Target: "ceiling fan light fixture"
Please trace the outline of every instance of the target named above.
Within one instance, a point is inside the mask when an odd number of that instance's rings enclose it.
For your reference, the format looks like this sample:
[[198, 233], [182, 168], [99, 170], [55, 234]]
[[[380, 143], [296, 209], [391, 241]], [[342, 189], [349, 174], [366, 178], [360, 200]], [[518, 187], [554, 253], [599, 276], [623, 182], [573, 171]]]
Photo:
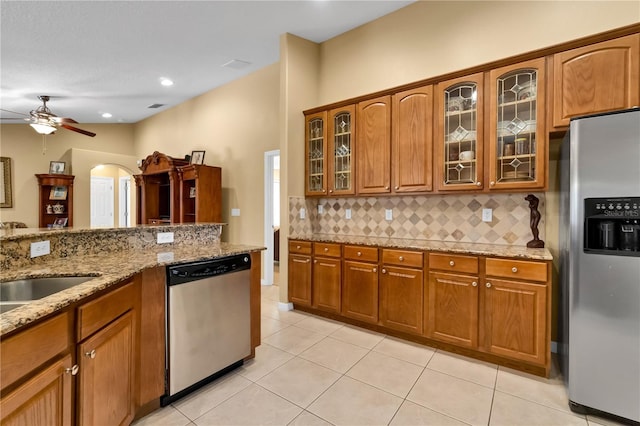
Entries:
[[35, 129], [37, 133], [47, 135], [52, 133], [56, 131], [56, 127], [50, 125], [48, 124], [32, 123], [29, 125]]

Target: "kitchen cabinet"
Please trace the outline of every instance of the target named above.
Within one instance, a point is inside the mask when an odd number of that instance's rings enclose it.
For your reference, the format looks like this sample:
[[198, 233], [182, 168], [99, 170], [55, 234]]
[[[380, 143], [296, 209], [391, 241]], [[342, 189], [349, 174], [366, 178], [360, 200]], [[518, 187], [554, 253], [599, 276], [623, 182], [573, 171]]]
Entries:
[[546, 184], [547, 144], [548, 136], [545, 125], [546, 111], [546, 97], [545, 58], [540, 58], [491, 70], [488, 74], [489, 80], [489, 139], [488, 174], [489, 190], [505, 190], [544, 189]]
[[356, 152], [358, 176], [357, 183], [357, 191], [358, 195], [367, 194], [390, 193], [391, 169], [391, 96], [383, 96], [358, 103], [357, 118], [357, 148]]
[[194, 164], [178, 168], [180, 184], [180, 223], [222, 222], [222, 209], [221, 168], [204, 165], [197, 165]]
[[567, 128], [571, 118], [591, 114], [629, 108], [640, 104], [640, 33], [626, 36], [557, 53], [553, 57], [553, 128]]
[[341, 247], [339, 244], [325, 243], [313, 243], [314, 257], [313, 255], [312, 303], [312, 307], [322, 310], [336, 313], [340, 313], [341, 307]]
[[327, 157], [328, 161], [327, 168], [327, 183], [328, 191], [327, 195], [333, 196], [342, 195], [354, 195], [356, 187], [355, 183], [356, 169], [355, 171], [356, 127], [355, 121], [356, 115], [356, 110], [355, 105], [350, 105], [333, 109], [328, 112], [328, 148]]
[[366, 247], [345, 245], [343, 258], [342, 303], [341, 312], [344, 316], [374, 324], [378, 324], [378, 249], [374, 247]]
[[423, 328], [423, 290], [424, 286], [423, 257], [422, 253], [410, 251], [382, 249], [382, 262], [380, 280], [380, 320], [382, 325], [389, 328], [414, 334], [422, 334]]
[[427, 192], [432, 191], [433, 159], [433, 85], [428, 85], [423, 87], [404, 91], [394, 94], [392, 100], [392, 135], [391, 168], [392, 178], [391, 187], [393, 193]]
[[304, 241], [289, 241], [288, 280], [288, 292], [289, 300], [297, 305], [301, 305], [310, 307], [312, 303], [312, 267], [311, 263], [312, 243]]
[[73, 226], [73, 201], [74, 175], [48, 174], [36, 174], [38, 185], [38, 206], [39, 228], [46, 228], [55, 223], [64, 222], [65, 217], [67, 220], [62, 226], [70, 227]]
[[477, 190], [484, 188], [484, 73], [477, 73], [472, 75], [441, 82], [436, 87], [436, 94], [435, 98], [437, 115], [435, 137], [435, 178], [438, 191]]
[[478, 311], [479, 293], [478, 258], [474, 256], [466, 256], [429, 253], [429, 262], [428, 296], [424, 306], [428, 306], [425, 318], [426, 324], [426, 335], [430, 338], [470, 348], [476, 348], [478, 344]]
[[510, 259], [486, 259], [486, 278], [483, 288], [481, 340], [484, 349], [491, 353], [540, 365], [549, 365], [550, 311], [548, 304], [549, 290], [548, 282], [549, 266], [541, 262], [518, 261]]
[[327, 111], [323, 111], [318, 113], [305, 116], [305, 187], [305, 196], [317, 196], [326, 195], [328, 190], [327, 182], [328, 154], [327, 125]]

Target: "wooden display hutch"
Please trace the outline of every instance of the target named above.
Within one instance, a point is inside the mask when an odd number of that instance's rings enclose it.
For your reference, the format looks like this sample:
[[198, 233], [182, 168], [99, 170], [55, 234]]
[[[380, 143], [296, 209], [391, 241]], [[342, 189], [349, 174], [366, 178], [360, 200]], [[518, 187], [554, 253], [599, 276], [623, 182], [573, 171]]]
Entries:
[[140, 167], [142, 174], [134, 176], [137, 187], [137, 223], [157, 225], [175, 223], [218, 222], [222, 220], [221, 207], [221, 168], [202, 165], [190, 165], [186, 159], [176, 159], [156, 151], [145, 159]]
[[73, 183], [75, 176], [71, 175], [53, 174], [35, 174], [38, 180], [39, 192], [38, 200], [39, 216], [39, 228], [46, 228], [57, 223], [64, 227], [69, 227], [73, 226]]

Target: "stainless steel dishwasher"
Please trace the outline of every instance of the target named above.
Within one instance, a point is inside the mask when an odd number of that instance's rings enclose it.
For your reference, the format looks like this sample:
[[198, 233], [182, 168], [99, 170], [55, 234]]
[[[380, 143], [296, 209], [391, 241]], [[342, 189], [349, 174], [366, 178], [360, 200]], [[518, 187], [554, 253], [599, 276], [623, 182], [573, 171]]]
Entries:
[[166, 375], [165, 394], [161, 399], [161, 405], [166, 405], [196, 389], [242, 364], [244, 359], [251, 354], [250, 317], [250, 271], [251, 263], [249, 255], [244, 254], [217, 259], [176, 265], [167, 267], [166, 329]]

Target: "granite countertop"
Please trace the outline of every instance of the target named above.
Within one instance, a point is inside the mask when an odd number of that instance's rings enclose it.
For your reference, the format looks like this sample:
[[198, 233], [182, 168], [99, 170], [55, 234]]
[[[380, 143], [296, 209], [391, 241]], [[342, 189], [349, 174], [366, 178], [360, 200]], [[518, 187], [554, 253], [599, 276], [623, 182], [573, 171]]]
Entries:
[[264, 247], [223, 243], [212, 243], [208, 244], [164, 246], [153, 247], [142, 250], [123, 250], [86, 255], [79, 255], [62, 258], [56, 258], [40, 264], [8, 269], [0, 271], [0, 282], [21, 279], [55, 276], [96, 276], [93, 279], [65, 290], [27, 304], [0, 315], [0, 336], [15, 330], [130, 277], [147, 268], [215, 258], [263, 250]]
[[374, 246], [386, 248], [409, 249], [489, 256], [494, 256], [549, 261], [554, 259], [547, 248], [536, 249], [519, 246], [457, 242], [451, 242], [427, 240], [402, 239], [382, 237], [371, 237], [328, 234], [308, 234], [304, 235], [290, 236], [289, 240], [299, 240], [315, 242], [320, 242]]

